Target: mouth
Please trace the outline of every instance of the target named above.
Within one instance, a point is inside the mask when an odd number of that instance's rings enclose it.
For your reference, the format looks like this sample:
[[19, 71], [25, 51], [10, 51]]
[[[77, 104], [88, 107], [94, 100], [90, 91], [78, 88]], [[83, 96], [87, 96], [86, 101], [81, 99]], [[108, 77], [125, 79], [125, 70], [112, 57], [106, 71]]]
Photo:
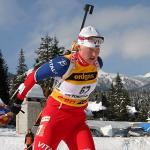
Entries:
[[90, 57], [92, 58], [88, 58], [93, 61], [94, 59], [95, 61], [95, 57]]

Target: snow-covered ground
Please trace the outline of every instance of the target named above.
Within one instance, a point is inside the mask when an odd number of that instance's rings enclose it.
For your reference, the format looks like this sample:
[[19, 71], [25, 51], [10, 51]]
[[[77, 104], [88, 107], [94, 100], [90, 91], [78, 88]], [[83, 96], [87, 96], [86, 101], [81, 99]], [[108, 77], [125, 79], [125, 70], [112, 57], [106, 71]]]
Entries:
[[[128, 138], [114, 137], [116, 138], [106, 137], [94, 137], [94, 141], [96, 146], [96, 150], [149, 150], [150, 148], [150, 137], [148, 137]], [[15, 129], [0, 128], [0, 150], [23, 150], [25, 146], [24, 143], [24, 136], [26, 135], [17, 135]], [[62, 142], [59, 146], [58, 149], [59, 150], [68, 150], [67, 146]]]

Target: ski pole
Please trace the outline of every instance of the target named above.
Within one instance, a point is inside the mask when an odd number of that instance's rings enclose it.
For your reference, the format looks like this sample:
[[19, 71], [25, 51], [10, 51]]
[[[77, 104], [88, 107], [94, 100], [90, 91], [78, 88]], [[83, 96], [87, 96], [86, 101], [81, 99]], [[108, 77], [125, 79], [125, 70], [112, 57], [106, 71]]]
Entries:
[[10, 99], [11, 100], [15, 97], [19, 90], [18, 88], [13, 94]]

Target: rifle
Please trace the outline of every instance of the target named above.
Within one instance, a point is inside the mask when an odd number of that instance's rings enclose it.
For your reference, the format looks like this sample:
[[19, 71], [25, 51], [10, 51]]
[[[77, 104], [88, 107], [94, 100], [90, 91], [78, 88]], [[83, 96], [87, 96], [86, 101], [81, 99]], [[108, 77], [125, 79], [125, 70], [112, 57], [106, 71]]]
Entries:
[[[80, 29], [80, 31], [81, 31], [85, 24], [85, 23], [87, 16], [88, 13], [91, 14], [93, 13], [94, 7], [94, 6], [89, 4], [85, 4], [84, 9], [85, 12], [84, 15]], [[77, 41], [73, 41], [71, 45], [71, 50], [72, 52], [76, 52], [78, 50], [78, 46]]]
[[84, 10], [85, 12], [81, 26], [80, 31], [81, 31], [84, 26], [88, 12], [90, 13], [88, 14], [92, 14], [93, 12], [94, 6], [89, 4], [85, 4]]

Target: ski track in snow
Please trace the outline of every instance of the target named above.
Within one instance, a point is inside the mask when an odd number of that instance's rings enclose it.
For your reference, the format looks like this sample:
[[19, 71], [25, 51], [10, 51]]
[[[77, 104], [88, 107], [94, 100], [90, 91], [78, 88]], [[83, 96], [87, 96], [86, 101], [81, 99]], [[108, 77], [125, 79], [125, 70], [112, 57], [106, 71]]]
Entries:
[[[150, 137], [146, 137], [144, 138], [140, 137], [136, 138], [123, 138], [117, 137], [113, 138], [107, 137], [94, 137], [94, 141], [96, 146], [96, 150], [149, 150], [150, 144]], [[24, 139], [25, 135], [24, 134], [20, 135], [16, 134], [16, 133], [15, 129], [0, 128], [0, 146], [1, 144], [0, 150], [23, 150], [25, 147], [24, 143]], [[68, 150], [67, 146], [66, 146], [62, 141], [57, 149], [58, 150]]]

